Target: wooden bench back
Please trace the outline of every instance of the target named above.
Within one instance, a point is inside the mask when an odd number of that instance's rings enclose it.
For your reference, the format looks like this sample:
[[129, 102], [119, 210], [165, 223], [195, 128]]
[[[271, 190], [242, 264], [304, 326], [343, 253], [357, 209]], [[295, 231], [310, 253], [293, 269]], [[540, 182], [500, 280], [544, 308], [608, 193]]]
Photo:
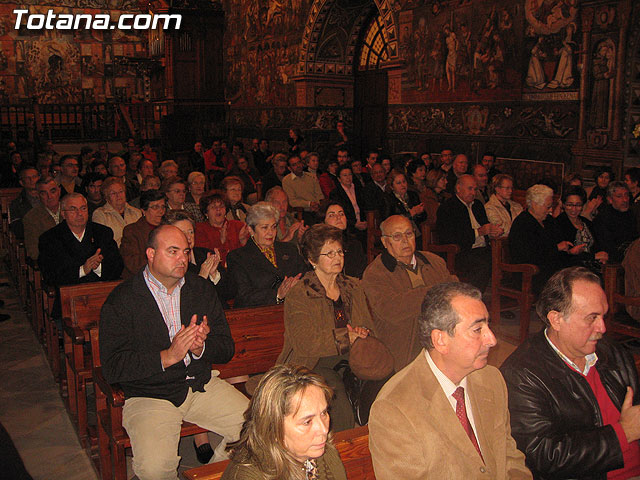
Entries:
[[106, 299], [115, 287], [121, 283], [121, 280], [108, 282], [98, 282], [75, 285], [64, 286], [60, 287], [60, 295], [62, 314], [62, 318], [70, 318], [72, 326], [77, 326], [84, 328], [90, 325], [97, 325], [99, 321], [101, 309]]
[[[364, 426], [336, 433], [333, 440], [343, 463], [349, 480], [375, 480], [375, 477], [368, 444], [368, 426]], [[230, 461], [224, 461], [188, 470], [182, 474], [189, 480], [219, 480]]]
[[235, 353], [231, 361], [226, 364], [212, 366], [221, 372], [221, 378], [229, 378], [246, 375], [251, 375], [265, 372], [275, 365], [277, 359], [282, 350], [284, 341], [284, 309], [282, 305], [224, 310], [235, 344]]
[[615, 321], [616, 312], [617, 313], [627, 306], [640, 306], [640, 297], [634, 297], [625, 295], [624, 276], [624, 268], [619, 264], [606, 264], [604, 267], [604, 288], [609, 307], [609, 310], [605, 318], [608, 331], [617, 333], [628, 336], [640, 338], [640, 327], [634, 321], [628, 324]]

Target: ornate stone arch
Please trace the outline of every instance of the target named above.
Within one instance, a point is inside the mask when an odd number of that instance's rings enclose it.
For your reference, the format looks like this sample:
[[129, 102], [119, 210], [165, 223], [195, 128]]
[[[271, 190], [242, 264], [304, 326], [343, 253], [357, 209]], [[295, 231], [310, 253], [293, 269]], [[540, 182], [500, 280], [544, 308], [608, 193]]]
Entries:
[[356, 53], [357, 45], [362, 30], [373, 9], [377, 9], [382, 19], [389, 44], [389, 60], [393, 61], [398, 59], [398, 39], [396, 15], [391, 6], [390, 0], [363, 0], [363, 4], [354, 17], [354, 21], [349, 27], [347, 41], [339, 55], [335, 59], [319, 57], [320, 47], [326, 44], [325, 27], [330, 18], [334, 9], [338, 7], [338, 0], [314, 0], [302, 37], [299, 62], [296, 71], [297, 75], [336, 75], [349, 76], [353, 74], [354, 57]]

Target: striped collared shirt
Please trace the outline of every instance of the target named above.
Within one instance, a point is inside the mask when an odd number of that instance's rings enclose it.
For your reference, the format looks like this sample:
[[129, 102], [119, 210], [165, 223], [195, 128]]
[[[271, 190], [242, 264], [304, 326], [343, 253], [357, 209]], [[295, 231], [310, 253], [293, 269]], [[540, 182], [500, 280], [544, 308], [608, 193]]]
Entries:
[[565, 363], [578, 372], [581, 373], [586, 377], [592, 367], [597, 363], [598, 359], [596, 352], [585, 356], [586, 361], [584, 369], [581, 369], [572, 361], [557, 348], [549, 338], [547, 334], [547, 330], [545, 329], [544, 333], [547, 341], [552, 348]]
[[[182, 327], [180, 305], [180, 299], [181, 289], [185, 282], [184, 277], [180, 279], [172, 293], [168, 293], [167, 288], [150, 273], [148, 265], [143, 272], [144, 279], [159, 308], [169, 332], [171, 342]], [[183, 361], [187, 367], [191, 361], [190, 355], [187, 354]]]

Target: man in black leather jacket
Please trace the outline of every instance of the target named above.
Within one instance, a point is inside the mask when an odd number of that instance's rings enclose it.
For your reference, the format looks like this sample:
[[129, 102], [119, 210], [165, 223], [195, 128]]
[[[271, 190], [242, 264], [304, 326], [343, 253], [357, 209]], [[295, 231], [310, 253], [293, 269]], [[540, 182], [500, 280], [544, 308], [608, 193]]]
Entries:
[[628, 353], [618, 345], [602, 337], [606, 329], [603, 318], [608, 308], [606, 297], [596, 275], [580, 266], [559, 271], [550, 279], [540, 295], [536, 311], [548, 327], [521, 345], [504, 363], [501, 368], [508, 388], [512, 433], [520, 450], [525, 453], [527, 465], [537, 479], [606, 479], [608, 472], [619, 470], [613, 478], [628, 478], [640, 475], [640, 405], [632, 405], [638, 401], [638, 378], [633, 361]]

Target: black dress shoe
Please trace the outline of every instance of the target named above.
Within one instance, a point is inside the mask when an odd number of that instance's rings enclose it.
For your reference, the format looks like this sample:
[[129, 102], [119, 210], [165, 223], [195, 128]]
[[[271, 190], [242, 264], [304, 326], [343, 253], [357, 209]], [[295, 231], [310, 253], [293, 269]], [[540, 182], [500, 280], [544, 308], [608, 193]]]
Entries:
[[196, 454], [198, 461], [202, 464], [206, 464], [210, 461], [214, 454], [214, 452], [209, 443], [207, 443], [197, 446], [194, 441], [193, 443]]

